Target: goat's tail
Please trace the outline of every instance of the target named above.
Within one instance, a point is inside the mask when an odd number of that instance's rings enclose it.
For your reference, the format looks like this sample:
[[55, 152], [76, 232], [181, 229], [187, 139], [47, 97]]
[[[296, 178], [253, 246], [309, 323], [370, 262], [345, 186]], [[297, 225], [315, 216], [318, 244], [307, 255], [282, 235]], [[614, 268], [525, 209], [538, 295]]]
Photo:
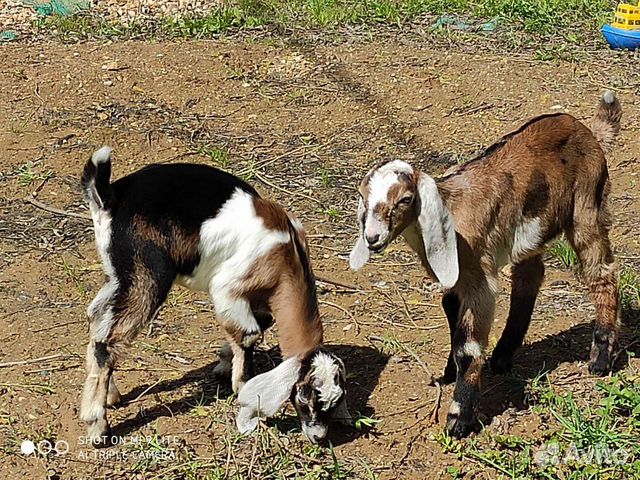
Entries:
[[96, 207], [105, 210], [109, 210], [112, 203], [112, 194], [110, 185], [111, 167], [111, 148], [107, 146], [103, 147], [95, 151], [92, 156], [87, 162], [84, 169], [81, 181], [82, 187], [85, 197], [92, 207]]
[[599, 143], [602, 149], [605, 153], [611, 150], [618, 133], [619, 133], [622, 114], [622, 110], [621, 105], [614, 93], [610, 91], [606, 91], [601, 99], [597, 110], [591, 121], [591, 129], [593, 134]]

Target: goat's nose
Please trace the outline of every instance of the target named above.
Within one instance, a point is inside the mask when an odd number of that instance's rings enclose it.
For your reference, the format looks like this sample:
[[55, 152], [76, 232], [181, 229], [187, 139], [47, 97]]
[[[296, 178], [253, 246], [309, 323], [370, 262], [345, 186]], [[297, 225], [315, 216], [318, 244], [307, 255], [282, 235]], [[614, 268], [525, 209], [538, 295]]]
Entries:
[[322, 435], [317, 434], [313, 434], [310, 436], [310, 440], [313, 444], [317, 444], [321, 442], [324, 438], [324, 436]]
[[365, 237], [368, 244], [372, 245], [376, 243], [379, 239], [380, 238], [380, 234], [376, 234], [370, 235], [367, 234]]

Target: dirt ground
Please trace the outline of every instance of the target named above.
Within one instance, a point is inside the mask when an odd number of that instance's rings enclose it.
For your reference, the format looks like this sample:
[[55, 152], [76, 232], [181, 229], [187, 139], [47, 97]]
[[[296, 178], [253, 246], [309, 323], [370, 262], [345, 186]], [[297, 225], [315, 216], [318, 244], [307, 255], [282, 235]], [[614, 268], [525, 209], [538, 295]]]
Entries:
[[[640, 269], [640, 209], [638, 167], [640, 115], [638, 67], [605, 51], [581, 63], [539, 62], [530, 56], [463, 53], [422, 44], [385, 41], [310, 46], [298, 41], [225, 41], [158, 43], [7, 44], [0, 46], [0, 359], [0, 469], [3, 478], [134, 478], [184, 478], [169, 463], [147, 471], [122, 459], [82, 456], [93, 449], [83, 444], [84, 428], [77, 419], [87, 332], [85, 309], [101, 285], [102, 277], [89, 220], [45, 210], [41, 206], [87, 215], [77, 182], [84, 163], [94, 148], [106, 143], [114, 148], [114, 179], [153, 162], [195, 162], [221, 165], [251, 181], [263, 194], [278, 200], [302, 220], [310, 237], [314, 267], [319, 280], [319, 298], [328, 344], [347, 364], [350, 411], [381, 420], [370, 432], [340, 427], [331, 435], [338, 461], [355, 466], [353, 477], [372, 472], [382, 478], [444, 478], [448, 467], [461, 465], [455, 454], [444, 453], [438, 441], [453, 387], [443, 387], [437, 425], [428, 420], [439, 393], [429, 376], [442, 374], [450, 342], [438, 292], [405, 246], [398, 242], [356, 274], [348, 270], [347, 256], [355, 237], [356, 186], [366, 170], [379, 159], [402, 158], [436, 174], [453, 162], [461, 161], [534, 115], [563, 110], [588, 120], [605, 87], [615, 87], [624, 106], [623, 132], [609, 162], [612, 181], [613, 244], [620, 263]], [[109, 412], [114, 434], [172, 436], [199, 461], [231, 469], [252, 460], [253, 440], [239, 440], [230, 448], [235, 407], [228, 387], [211, 377], [222, 336], [206, 297], [176, 287], [155, 321], [138, 340], [116, 374], [127, 405]], [[551, 258], [525, 347], [516, 357], [515, 376], [485, 374], [481, 418], [495, 432], [532, 435], [544, 426], [526, 403], [525, 382], [542, 369], [550, 369], [552, 380], [587, 396], [595, 383], [586, 370], [593, 306], [576, 276]], [[65, 456], [26, 456], [19, 451], [22, 440], [63, 439], [71, 449]], [[282, 419], [268, 422], [284, 432], [277, 440], [294, 450], [305, 446], [290, 409]], [[490, 346], [499, 338], [508, 306], [508, 277], [504, 277]], [[274, 362], [274, 334], [269, 333], [257, 358], [262, 369]], [[465, 464], [469, 478], [494, 478], [482, 465]], [[632, 341], [624, 329], [622, 345]]]

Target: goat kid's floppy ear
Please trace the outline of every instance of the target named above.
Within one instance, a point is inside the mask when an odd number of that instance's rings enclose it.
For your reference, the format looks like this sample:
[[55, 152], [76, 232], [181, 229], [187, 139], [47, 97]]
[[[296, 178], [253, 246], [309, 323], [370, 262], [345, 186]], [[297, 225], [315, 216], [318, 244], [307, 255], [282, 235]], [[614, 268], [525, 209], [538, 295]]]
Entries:
[[364, 238], [364, 227], [363, 218], [365, 211], [365, 207], [362, 198], [360, 198], [358, 208], [357, 215], [359, 227], [359, 236], [350, 254], [349, 258], [350, 268], [353, 270], [359, 270], [369, 259], [370, 253]]
[[448, 209], [441, 198], [434, 179], [421, 172], [418, 181], [418, 193], [420, 201], [420, 210], [418, 218], [418, 222], [422, 233], [427, 260], [437, 279], [444, 288], [452, 288], [458, 280], [459, 272], [456, 237], [453, 219]]
[[257, 427], [260, 414], [270, 418], [280, 409], [289, 398], [292, 389], [299, 377], [301, 362], [295, 357], [291, 357], [273, 369], [255, 377], [246, 382], [239, 392], [238, 399], [240, 409], [236, 419], [236, 423], [240, 433], [245, 434], [252, 432]]

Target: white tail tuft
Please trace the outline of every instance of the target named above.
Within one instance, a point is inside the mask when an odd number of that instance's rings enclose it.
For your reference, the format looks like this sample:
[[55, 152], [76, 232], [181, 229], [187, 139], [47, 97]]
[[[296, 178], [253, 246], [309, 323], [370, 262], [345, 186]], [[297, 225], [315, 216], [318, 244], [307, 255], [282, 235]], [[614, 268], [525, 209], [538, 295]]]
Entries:
[[92, 163], [97, 167], [100, 164], [110, 161], [111, 153], [112, 149], [108, 146], [104, 146], [94, 152], [91, 158]]
[[604, 92], [603, 98], [604, 102], [608, 104], [613, 104], [616, 99], [615, 95], [612, 91], [608, 90]]

